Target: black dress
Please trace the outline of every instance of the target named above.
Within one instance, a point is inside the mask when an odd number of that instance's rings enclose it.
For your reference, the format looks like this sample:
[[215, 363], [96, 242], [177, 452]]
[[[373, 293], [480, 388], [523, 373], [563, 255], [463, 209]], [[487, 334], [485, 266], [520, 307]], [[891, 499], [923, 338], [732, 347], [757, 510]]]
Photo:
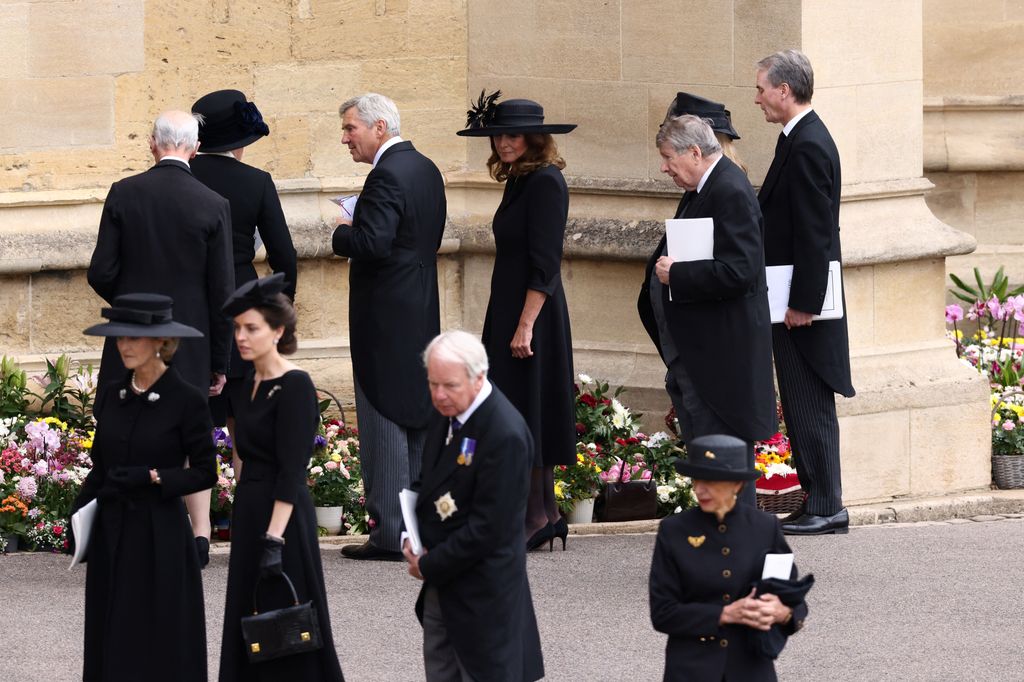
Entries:
[[[650, 612], [654, 630], [668, 634], [664, 681], [714, 680], [762, 682], [776, 679], [773, 660], [755, 654], [751, 640], [757, 631], [742, 625], [719, 625], [719, 618], [726, 605], [749, 594], [752, 586], [760, 578], [766, 553], [791, 553], [776, 518], [751, 506], [739, 504], [719, 522], [716, 516], [696, 508], [665, 518], [659, 526], [649, 579]], [[808, 612], [805, 602], [793, 608], [793, 618], [785, 625], [773, 625], [786, 637], [801, 629]], [[791, 577], [797, 577], [795, 565]]]
[[[221, 682], [259, 679], [264, 680], [339, 681], [343, 679], [331, 632], [314, 508], [306, 483], [306, 472], [319, 419], [315, 390], [308, 373], [294, 369], [277, 378], [262, 381], [252, 398], [253, 375], [231, 389], [228, 408], [235, 420], [234, 441], [243, 464], [232, 511], [232, 537], [219, 676]], [[312, 601], [319, 619], [323, 649], [250, 666], [241, 633], [241, 617], [253, 614], [253, 596], [263, 544], [275, 500], [294, 504], [284, 535], [283, 568], [296, 588], [300, 602]], [[275, 579], [261, 583], [259, 598], [261, 611], [290, 605], [292, 599], [283, 580]]]
[[[146, 392], [138, 396], [131, 390], [128, 378], [103, 386], [94, 408], [97, 426], [92, 452], [93, 466], [74, 505], [75, 510], [94, 498], [100, 499], [88, 550], [85, 601], [84, 681], [138, 680], [203, 681], [207, 679], [204, 597], [199, 563], [192, 532], [181, 496], [212, 487], [216, 479], [211, 426], [204, 394], [184, 381], [173, 368], [166, 371]], [[106, 478], [109, 470], [127, 465], [158, 469], [162, 482], [123, 493], [114, 492]], [[183, 468], [186, 457], [191, 461], [191, 468]]]
[[[555, 166], [545, 166], [527, 175], [510, 177], [493, 221], [496, 252], [489, 299], [482, 337], [490, 362], [490, 378], [521, 413], [529, 426], [536, 448], [535, 467], [575, 463], [576, 439], [574, 407], [572, 346], [569, 318], [560, 272], [564, 235], [568, 210], [568, 189], [561, 173]], [[512, 357], [510, 346], [521, 316], [528, 288], [545, 293], [547, 298], [534, 324], [532, 344], [533, 356], [524, 360]]]

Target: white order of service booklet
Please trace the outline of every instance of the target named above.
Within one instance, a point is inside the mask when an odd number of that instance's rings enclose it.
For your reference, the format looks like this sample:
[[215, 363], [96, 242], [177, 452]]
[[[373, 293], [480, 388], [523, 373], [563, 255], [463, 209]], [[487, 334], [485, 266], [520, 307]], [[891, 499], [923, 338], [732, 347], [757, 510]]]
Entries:
[[794, 555], [791, 553], [778, 554], [771, 553], [766, 554], [762, 574], [762, 579], [774, 578], [784, 580], [790, 580], [794, 559]]
[[[793, 274], [793, 265], [788, 265], [766, 266], [766, 275], [771, 323], [780, 323], [784, 321], [788, 305]], [[844, 315], [842, 288], [841, 265], [839, 261], [830, 261], [826, 292], [820, 313], [813, 316], [812, 320], [826, 320], [841, 319]]]
[[419, 535], [417, 519], [415, 509], [418, 498], [418, 492], [407, 489], [402, 489], [399, 494], [400, 501], [400, 505], [405, 525], [405, 532], [410, 542], [412, 553], [418, 556], [423, 553], [423, 546]]
[[688, 219], [666, 219], [667, 254], [673, 261], [682, 262], [713, 259], [714, 241], [714, 227], [713, 218], [705, 218]]
[[76, 565], [83, 562], [86, 555], [97, 509], [97, 500], [93, 499], [73, 514], [71, 520], [71, 527], [75, 540], [75, 549], [69, 569], [70, 570]]

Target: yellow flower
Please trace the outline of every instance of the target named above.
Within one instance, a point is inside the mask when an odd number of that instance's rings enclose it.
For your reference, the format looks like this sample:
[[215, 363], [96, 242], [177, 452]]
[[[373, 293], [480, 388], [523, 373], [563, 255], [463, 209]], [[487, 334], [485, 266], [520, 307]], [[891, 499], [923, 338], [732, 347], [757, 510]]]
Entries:
[[554, 492], [557, 499], [564, 499], [564, 485], [565, 485], [563, 481], [556, 481], [555, 486]]
[[603, 471], [602, 470], [599, 465], [595, 465], [594, 468], [595, 472], [599, 473]]
[[82, 448], [87, 449], [91, 449], [93, 446], [93, 442], [95, 435], [95, 430], [89, 430], [88, 433], [87, 438], [80, 439], [79, 443]]
[[577, 462], [581, 464], [585, 462], [583, 455], [579, 453], [577, 453]]
[[60, 430], [65, 431], [67, 430], [68, 426], [66, 423], [54, 417], [47, 417], [45, 418], [41, 418], [36, 420], [47, 424], [56, 425]]
[[331, 455], [330, 459], [335, 462], [341, 462], [341, 458], [342, 459], [340, 455], [336, 453], [335, 453]]

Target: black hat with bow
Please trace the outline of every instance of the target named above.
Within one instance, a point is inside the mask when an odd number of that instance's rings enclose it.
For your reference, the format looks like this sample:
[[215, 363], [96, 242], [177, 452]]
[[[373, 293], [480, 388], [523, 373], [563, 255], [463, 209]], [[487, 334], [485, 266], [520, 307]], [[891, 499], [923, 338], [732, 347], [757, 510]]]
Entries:
[[560, 134], [569, 132], [576, 128], [576, 124], [544, 124], [544, 108], [537, 102], [526, 99], [512, 99], [496, 103], [501, 94], [500, 90], [486, 96], [482, 90], [480, 98], [467, 113], [467, 128], [456, 133], [461, 136], [486, 137], [506, 134], [510, 135], [534, 133]]
[[271, 133], [255, 103], [247, 101], [245, 95], [237, 90], [220, 90], [208, 94], [197, 100], [192, 107], [192, 113], [202, 115], [203, 121], [199, 129], [200, 152], [224, 152], [244, 147]]
[[691, 115], [710, 120], [713, 131], [727, 136], [734, 140], [741, 139], [732, 124], [730, 111], [722, 104], [699, 96], [684, 92], [678, 92], [676, 97], [670, 105], [665, 120], [684, 115]]
[[234, 317], [252, 308], [277, 302], [277, 295], [284, 291], [287, 285], [283, 272], [275, 274], [248, 282], [239, 287], [227, 300], [222, 306], [222, 310], [226, 315]]
[[173, 299], [169, 296], [147, 293], [121, 295], [115, 298], [112, 307], [101, 309], [101, 316], [110, 321], [95, 325], [84, 330], [84, 335], [111, 337], [158, 337], [174, 338], [203, 337], [202, 332], [190, 326], [175, 322], [172, 317]]

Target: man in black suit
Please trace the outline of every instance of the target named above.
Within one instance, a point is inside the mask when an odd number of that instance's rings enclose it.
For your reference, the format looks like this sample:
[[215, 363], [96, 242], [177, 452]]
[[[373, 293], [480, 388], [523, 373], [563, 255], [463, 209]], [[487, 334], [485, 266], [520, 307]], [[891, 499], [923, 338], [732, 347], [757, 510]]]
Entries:
[[527, 574], [524, 524], [534, 448], [530, 431], [517, 409], [487, 380], [488, 360], [484, 346], [472, 335], [455, 329], [434, 338], [423, 353], [435, 413], [429, 425], [421, 478], [412, 487], [418, 492], [416, 515], [423, 551], [417, 556], [406, 539], [403, 549], [410, 575], [424, 581], [415, 609], [424, 631], [424, 662], [427, 682], [446, 680], [484, 680], [524, 682], [544, 677], [543, 659]]
[[835, 404], [835, 392], [851, 398], [855, 393], [851, 380], [847, 319], [813, 321], [813, 315], [820, 313], [826, 292], [830, 261], [841, 261], [839, 226], [841, 171], [838, 151], [824, 123], [811, 108], [813, 72], [807, 57], [797, 50], [788, 50], [768, 56], [758, 63], [755, 103], [763, 110], [766, 121], [783, 125], [772, 163], [758, 195], [766, 223], [765, 258], [767, 265], [793, 265], [793, 274], [788, 308], [784, 322], [772, 326], [774, 358], [783, 412], [801, 484], [807, 494], [805, 507], [784, 521], [783, 531], [790, 534], [814, 534], [844, 532], [850, 521], [842, 500], [838, 422]]
[[[670, 119], [661, 126], [656, 139], [664, 171], [685, 191], [675, 218], [713, 218], [713, 258], [674, 262], [667, 254], [667, 238], [663, 238], [649, 259], [638, 302], [641, 320], [667, 367], [666, 389], [677, 412], [682, 437], [686, 442], [708, 434], [728, 434], [745, 440], [753, 462], [753, 441], [773, 436], [777, 425], [771, 370], [770, 318], [762, 248], [762, 218], [752, 188], [743, 171], [724, 155], [711, 127], [699, 117], [688, 115]], [[754, 504], [753, 486], [748, 486], [742, 494], [746, 502]]]
[[[232, 332], [232, 321], [221, 313], [222, 304], [235, 289], [231, 255], [231, 214], [228, 201], [202, 184], [192, 175], [190, 164], [198, 147], [198, 121], [192, 114], [171, 110], [157, 117], [150, 140], [150, 150], [157, 164], [146, 172], [113, 183], [105, 202], [96, 245], [86, 276], [91, 287], [109, 303], [122, 294], [145, 292], [167, 295], [175, 300], [177, 320], [201, 331], [205, 338], [181, 339], [172, 367], [188, 382], [211, 396], [219, 395], [225, 383]], [[203, 491], [186, 497], [202, 565], [208, 561], [209, 535], [209, 491]], [[105, 341], [100, 367], [100, 383], [118, 379], [126, 371], [116, 347], [116, 340], [112, 336]]]
[[354, 161], [373, 165], [357, 201], [351, 220], [341, 219], [333, 237], [333, 253], [350, 259], [349, 330], [362, 458], [362, 474], [371, 527], [368, 543], [343, 547], [342, 554], [353, 559], [402, 560], [399, 541], [402, 521], [397, 494], [419, 476], [427, 423], [432, 411], [420, 351], [439, 332], [439, 306], [436, 258], [447, 214], [443, 178], [435, 165], [400, 137], [400, 116], [392, 100], [372, 93], [348, 100], [339, 107], [343, 129], [342, 142], [348, 146]]

